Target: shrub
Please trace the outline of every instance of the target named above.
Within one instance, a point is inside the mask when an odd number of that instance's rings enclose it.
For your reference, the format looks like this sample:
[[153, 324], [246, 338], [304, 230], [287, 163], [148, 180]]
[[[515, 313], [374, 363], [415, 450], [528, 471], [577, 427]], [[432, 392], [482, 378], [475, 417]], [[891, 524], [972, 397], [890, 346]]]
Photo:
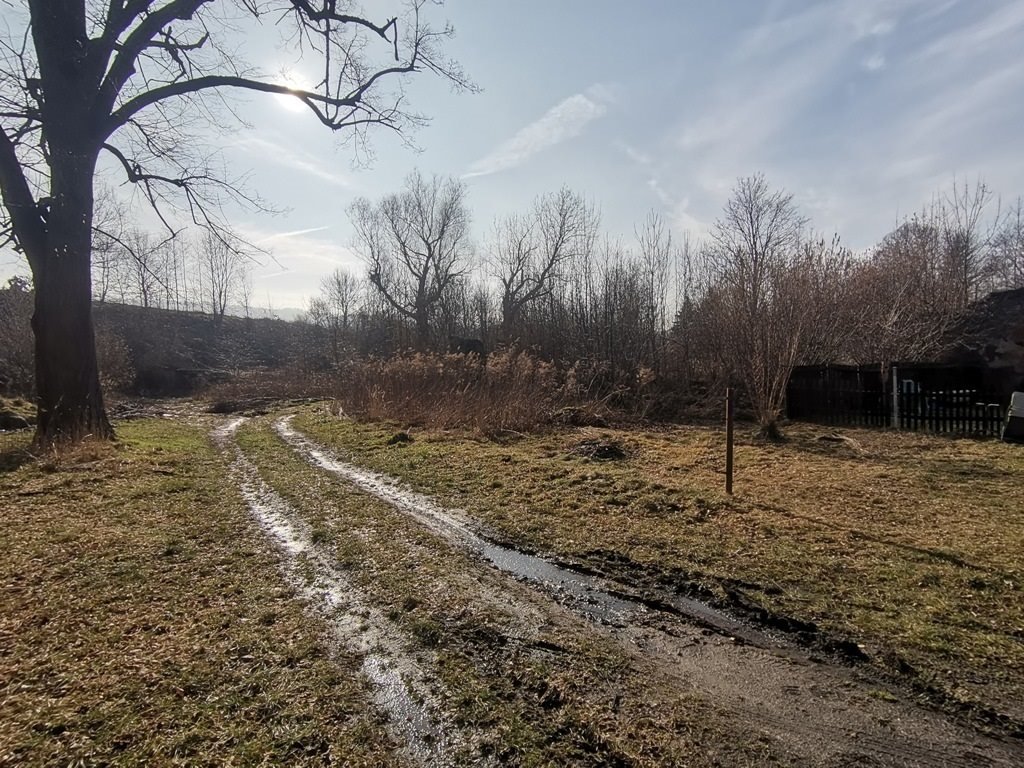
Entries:
[[506, 432], [526, 432], [551, 423], [556, 414], [566, 408], [600, 407], [598, 403], [588, 402], [573, 375], [560, 373], [555, 366], [524, 352], [506, 350], [492, 354], [484, 361], [474, 355], [407, 354], [384, 360], [354, 361], [343, 366], [337, 374], [333, 396], [339, 408], [349, 414], [372, 420], [395, 420], [403, 423], [442, 428], [469, 428], [491, 436]]

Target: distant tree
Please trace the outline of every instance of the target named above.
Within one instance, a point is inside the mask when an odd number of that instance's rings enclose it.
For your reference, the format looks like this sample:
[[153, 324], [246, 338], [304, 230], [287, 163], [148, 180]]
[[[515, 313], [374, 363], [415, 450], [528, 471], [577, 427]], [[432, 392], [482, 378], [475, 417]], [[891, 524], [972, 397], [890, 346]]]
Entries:
[[859, 363], [883, 363], [897, 361], [930, 359], [938, 350], [947, 331], [962, 306], [963, 285], [947, 272], [950, 262], [945, 253], [945, 238], [942, 218], [937, 208], [931, 207], [910, 218], [886, 235], [866, 260], [855, 268], [850, 278], [851, 324], [857, 331], [849, 339], [847, 358]]
[[[93, 179], [102, 152], [162, 215], [176, 203], [196, 222], [218, 230], [218, 205], [224, 196], [239, 193], [233, 177], [223, 173], [191, 132], [198, 124], [219, 125], [218, 95], [237, 90], [293, 96], [325, 126], [360, 141], [374, 125], [400, 130], [423, 121], [407, 107], [403, 90], [386, 88], [408, 74], [427, 69], [460, 86], [468, 85], [460, 70], [440, 56], [437, 46], [452, 30], [433, 31], [420, 19], [425, 0], [411, 0], [402, 16], [376, 22], [352, 12], [350, 4], [327, 0], [27, 0], [22, 8], [7, 11], [0, 43], [0, 187], [4, 208], [0, 229], [25, 254], [33, 275], [35, 352], [39, 443], [112, 436], [100, 390], [91, 309], [90, 250], [94, 217]], [[306, 91], [264, 76], [240, 59], [232, 40], [245, 20], [279, 25], [292, 48], [320, 58], [319, 84]]]
[[246, 269], [240, 282], [239, 289], [239, 294], [243, 315], [247, 320], [251, 318], [252, 312], [253, 286], [252, 273], [251, 269]]
[[943, 241], [943, 272], [949, 288], [951, 310], [960, 311], [981, 297], [988, 288], [986, 270], [989, 248], [1001, 217], [997, 209], [992, 217], [985, 216], [994, 203], [999, 208], [993, 191], [980, 179], [973, 187], [955, 182], [952, 189], [938, 203]]
[[563, 187], [559, 192], [539, 197], [528, 215], [513, 215], [496, 222], [490, 260], [492, 271], [501, 284], [502, 336], [508, 340], [514, 336], [524, 310], [530, 304], [551, 295], [562, 276], [566, 265], [590, 249], [599, 225], [599, 218], [593, 206], [581, 195]]
[[763, 175], [741, 178], [711, 231], [710, 240], [702, 255], [703, 294], [698, 310], [704, 317], [706, 348], [711, 348], [728, 375], [742, 381], [764, 435], [776, 436], [789, 377], [819, 310], [808, 290], [817, 253], [806, 245], [807, 220], [799, 213], [790, 194], [770, 189]]
[[247, 256], [243, 246], [225, 238], [223, 234], [206, 232], [201, 239], [195, 254], [196, 268], [202, 276], [203, 303], [216, 320], [222, 319], [233, 297], [240, 293], [247, 268]]
[[1024, 288], [1024, 199], [1018, 198], [1014, 207], [1009, 210], [1001, 226], [993, 236], [989, 253], [988, 273], [991, 278], [993, 287], [999, 289]]
[[5, 391], [10, 394], [25, 395], [29, 392], [33, 384], [32, 336], [30, 323], [33, 301], [31, 286], [27, 279], [17, 276], [10, 279], [5, 287], [0, 288], [0, 379], [0, 392]]
[[125, 273], [132, 301], [144, 307], [159, 306], [162, 298], [166, 293], [166, 287], [162, 280], [163, 266], [162, 262], [166, 254], [161, 243], [156, 242], [151, 233], [132, 227], [123, 233], [118, 249], [120, 253], [118, 261]]
[[387, 196], [375, 204], [364, 198], [357, 199], [349, 209], [356, 232], [356, 245], [367, 265], [369, 281], [385, 302], [401, 316], [413, 324], [417, 348], [424, 349], [429, 346], [431, 317], [445, 295], [464, 273], [471, 251], [469, 236], [469, 212], [465, 202], [465, 185], [456, 179], [435, 176], [428, 180], [415, 171], [406, 179], [402, 192]]
[[657, 370], [661, 367], [667, 319], [668, 290], [673, 248], [671, 232], [657, 212], [651, 211], [640, 227], [634, 229], [640, 252], [639, 264], [643, 273], [643, 298], [642, 315], [644, 344], [648, 362]]
[[320, 297], [311, 305], [310, 316], [316, 318], [315, 322], [323, 327], [328, 333], [332, 359], [335, 366], [341, 362], [343, 343], [350, 332], [351, 326], [359, 308], [359, 301], [362, 290], [361, 281], [349, 272], [342, 269], [337, 269], [322, 281]]
[[361, 281], [349, 272], [339, 268], [322, 281], [322, 292], [332, 313], [337, 319], [337, 327], [343, 333], [348, 333], [352, 320], [358, 309], [359, 298], [362, 291]]
[[121, 241], [128, 222], [125, 207], [115, 196], [109, 188], [101, 188], [97, 194], [95, 202], [92, 244], [92, 279], [94, 299], [102, 304], [111, 297], [118, 285], [121, 262], [124, 252]]

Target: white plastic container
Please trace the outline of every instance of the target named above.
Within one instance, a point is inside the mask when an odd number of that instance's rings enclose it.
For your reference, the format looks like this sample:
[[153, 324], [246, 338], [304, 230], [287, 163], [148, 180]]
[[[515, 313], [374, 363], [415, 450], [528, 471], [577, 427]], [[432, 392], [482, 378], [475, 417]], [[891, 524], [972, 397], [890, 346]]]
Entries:
[[1024, 392], [1014, 392], [1011, 397], [1011, 401], [1007, 413], [1006, 421], [1003, 428], [1002, 437], [1004, 441], [1024, 442]]

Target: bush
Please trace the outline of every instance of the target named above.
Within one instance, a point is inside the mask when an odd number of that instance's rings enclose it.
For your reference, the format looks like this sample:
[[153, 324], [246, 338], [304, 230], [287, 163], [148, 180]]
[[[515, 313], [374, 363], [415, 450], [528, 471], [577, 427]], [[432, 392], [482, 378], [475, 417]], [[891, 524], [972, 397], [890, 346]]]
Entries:
[[551, 423], [557, 413], [567, 408], [601, 408], [599, 403], [587, 402], [573, 375], [560, 373], [555, 366], [523, 352], [508, 349], [491, 355], [484, 361], [474, 355], [407, 354], [390, 359], [352, 362], [343, 366], [337, 375], [334, 397], [338, 407], [349, 414], [372, 420], [395, 420], [403, 423], [440, 428], [470, 428], [487, 435], [530, 431]]

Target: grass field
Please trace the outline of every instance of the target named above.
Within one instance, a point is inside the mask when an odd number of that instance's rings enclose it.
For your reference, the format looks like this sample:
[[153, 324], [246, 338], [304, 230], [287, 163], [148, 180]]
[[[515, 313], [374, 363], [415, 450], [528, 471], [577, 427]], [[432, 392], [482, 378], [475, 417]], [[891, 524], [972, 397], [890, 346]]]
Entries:
[[155, 419], [122, 425], [119, 447], [87, 447], [59, 459], [30, 460], [16, 445], [0, 456], [0, 535], [0, 575], [0, 765], [132, 764], [136, 765], [313, 764], [381, 765], [391, 759], [393, 744], [369, 703], [356, 658], [326, 649], [317, 623], [307, 618], [278, 575], [273, 555], [249, 520], [240, 496], [224, 484], [226, 467], [200, 428]]
[[[5, 542], [0, 571], [0, 765], [403, 765], [407, 762], [361, 671], [361, 656], [327, 643], [323, 619], [310, 616], [280, 573], [277, 552], [248, 514], [232, 473], [230, 451], [218, 451], [207, 435], [212, 425], [150, 418], [120, 424], [118, 446], [87, 446], [63, 457], [30, 457], [27, 435], [0, 456], [0, 541]], [[512, 765], [760, 766], [802, 764], [696, 695], [657, 684], [657, 674], [585, 623], [493, 576], [470, 557], [388, 507], [311, 468], [279, 441], [264, 418], [242, 427], [237, 442], [265, 483], [282, 496], [309, 527], [312, 540], [335, 561], [362, 596], [386, 617], [384, 629], [434, 674], [436, 695], [459, 733], [454, 766], [481, 759]]]
[[[700, 588], [724, 601], [815, 624], [827, 633], [860, 644], [878, 670], [894, 674], [947, 703], [968, 703], [1024, 723], [1024, 449], [992, 441], [955, 440], [887, 431], [847, 430], [847, 442], [821, 441], [822, 428], [792, 426], [786, 443], [768, 446], [744, 437], [737, 446], [735, 497], [723, 495], [723, 436], [719, 430], [685, 427], [653, 430], [573, 429], [497, 443], [458, 433], [412, 432], [413, 442], [387, 445], [401, 425], [355, 423], [309, 409], [298, 416], [296, 426], [360, 464], [401, 477], [415, 487], [466, 511], [499, 538], [619, 576], [687, 589]], [[572, 450], [588, 438], [611, 441], [626, 449], [624, 461], [595, 461]]]

